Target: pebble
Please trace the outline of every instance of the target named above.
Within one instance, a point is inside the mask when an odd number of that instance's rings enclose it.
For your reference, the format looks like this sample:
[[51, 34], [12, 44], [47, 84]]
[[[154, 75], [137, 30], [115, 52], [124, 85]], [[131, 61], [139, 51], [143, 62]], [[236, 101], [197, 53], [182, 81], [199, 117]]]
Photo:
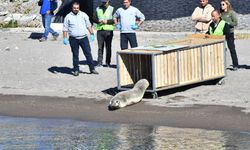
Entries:
[[7, 47], [3, 50], [8, 51], [10, 51], [10, 49], [11, 48]]

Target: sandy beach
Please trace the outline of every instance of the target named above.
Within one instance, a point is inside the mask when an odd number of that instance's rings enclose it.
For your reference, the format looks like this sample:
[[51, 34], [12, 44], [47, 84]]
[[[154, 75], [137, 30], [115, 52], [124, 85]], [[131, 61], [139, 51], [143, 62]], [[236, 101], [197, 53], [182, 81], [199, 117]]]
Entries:
[[[91, 103], [90, 107], [86, 101], [91, 100], [97, 103], [101, 102], [106, 112], [106, 106], [113, 95], [109, 92], [117, 87], [116, 71], [116, 67], [110, 68], [103, 67], [95, 69], [101, 74], [97, 75], [88, 74], [89, 70], [84, 57], [82, 53], [80, 53], [81, 64], [80, 68], [82, 72], [77, 78], [71, 74], [72, 63], [70, 47], [63, 45], [61, 34], [57, 41], [50, 40], [41, 43], [37, 39], [38, 35], [44, 30], [40, 29], [20, 29], [4, 30], [0, 31], [0, 91], [1, 115], [6, 115], [35, 116], [39, 116], [40, 112], [34, 113], [39, 108], [35, 97], [32, 101], [24, 100], [18, 101], [20, 95], [44, 97], [45, 96], [50, 98], [44, 98], [43, 107], [46, 113], [45, 117], [49, 117], [49, 110], [56, 106], [63, 108], [72, 103], [62, 99], [70, 100], [72, 98], [82, 102], [83, 105], [72, 104], [71, 113], [60, 116], [67, 117], [78, 118], [78, 115], [72, 115], [76, 112], [83, 113], [86, 111], [80, 111], [82, 108], [88, 112], [97, 107]], [[233, 113], [235, 109], [245, 115], [247, 119], [239, 119], [245, 120], [246, 126], [249, 125], [250, 99], [249, 86], [250, 88], [250, 58], [249, 60], [250, 52], [249, 39], [236, 40], [236, 48], [241, 68], [237, 71], [227, 70], [227, 75], [225, 79], [225, 84], [221, 85], [209, 84], [201, 84], [195, 86], [166, 91], [159, 92], [159, 99], [153, 99], [147, 96], [143, 98], [142, 103], [131, 106], [115, 113], [124, 113], [124, 111], [139, 111], [139, 109], [152, 110], [156, 109], [157, 113], [174, 109], [184, 113], [186, 109], [193, 109], [202, 107], [215, 106], [219, 108], [223, 106], [229, 106], [221, 110], [229, 109], [227, 115], [229, 115], [231, 109]], [[190, 33], [176, 33], [140, 32], [137, 34], [139, 45], [161, 44], [167, 41], [184, 37]], [[119, 48], [119, 33], [115, 32], [113, 42], [112, 65], [115, 66], [116, 62], [116, 53]], [[97, 41], [91, 44], [93, 57], [95, 61], [97, 57]], [[227, 67], [231, 66], [231, 60], [229, 52], [227, 50]], [[91, 115], [92, 121], [99, 120], [105, 120], [100, 116]], [[50, 100], [54, 97], [59, 99], [54, 102], [59, 104], [54, 106]], [[57, 113], [61, 114], [63, 110], [51, 114], [55, 117], [60, 117]], [[12, 104], [5, 100], [12, 98], [15, 99]], [[156, 122], [147, 122], [161, 124], [161, 120], [155, 119]], [[247, 126], [244, 130], [250, 130]], [[231, 128], [238, 126], [234, 124]], [[144, 121], [138, 123], [144, 123], [148, 121]], [[43, 97], [38, 100], [42, 101]], [[151, 115], [155, 114], [154, 110]], [[47, 105], [45, 101], [49, 101]], [[31, 105], [35, 107], [27, 107]], [[135, 123], [135, 120], [130, 121]], [[114, 112], [107, 112], [110, 114]], [[24, 109], [28, 112], [23, 111]]]

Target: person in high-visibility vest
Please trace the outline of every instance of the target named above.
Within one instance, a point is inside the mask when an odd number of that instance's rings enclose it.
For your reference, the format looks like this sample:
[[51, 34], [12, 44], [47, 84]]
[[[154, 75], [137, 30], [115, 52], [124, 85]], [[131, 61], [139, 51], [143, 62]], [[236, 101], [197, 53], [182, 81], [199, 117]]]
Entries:
[[[225, 35], [228, 46], [229, 45], [233, 43], [229, 43], [233, 41], [231, 40], [227, 40], [229, 39], [231, 35], [230, 31], [230, 27], [228, 23], [227, 23], [223, 20], [222, 20], [220, 12], [218, 10], [214, 10], [214, 12], [213, 10], [211, 14], [212, 16], [212, 22], [209, 27], [209, 29], [207, 33], [211, 35]], [[237, 59], [237, 55], [235, 51], [235, 56], [231, 53], [231, 55], [233, 62], [233, 66], [232, 70], [235, 71], [238, 69], [238, 58], [235, 62], [235, 57], [236, 56]], [[229, 50], [231, 51], [230, 47]], [[234, 63], [237, 62], [237, 64]]]
[[103, 66], [103, 56], [104, 46], [105, 44], [106, 50], [106, 66], [109, 67], [110, 67], [111, 62], [112, 48], [112, 43], [114, 26], [113, 13], [114, 8], [110, 5], [110, 1], [108, 0], [101, 0], [101, 5], [97, 7], [95, 12], [93, 16], [93, 22], [97, 24], [96, 26], [97, 32], [98, 50], [98, 56], [97, 60], [98, 64], [97, 65], [98, 67]]

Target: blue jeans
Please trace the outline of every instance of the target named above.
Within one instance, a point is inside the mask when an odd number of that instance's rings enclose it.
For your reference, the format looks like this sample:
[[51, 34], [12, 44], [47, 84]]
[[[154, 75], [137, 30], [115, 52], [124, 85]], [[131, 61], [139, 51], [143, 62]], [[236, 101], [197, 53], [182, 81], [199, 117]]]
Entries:
[[51, 14], [45, 15], [47, 14], [43, 14], [42, 16], [42, 20], [43, 26], [45, 29], [43, 36], [43, 38], [47, 39], [50, 32], [53, 36], [57, 36], [59, 34], [56, 32], [50, 27], [53, 15]]
[[69, 37], [69, 41], [71, 48], [71, 49], [73, 56], [73, 66], [74, 71], [79, 71], [79, 46], [81, 47], [86, 58], [87, 62], [87, 63], [89, 66], [90, 71], [94, 70], [95, 68], [94, 69], [94, 64], [91, 52], [91, 50], [88, 38], [86, 37], [85, 37], [81, 39], [77, 39], [73, 37]]

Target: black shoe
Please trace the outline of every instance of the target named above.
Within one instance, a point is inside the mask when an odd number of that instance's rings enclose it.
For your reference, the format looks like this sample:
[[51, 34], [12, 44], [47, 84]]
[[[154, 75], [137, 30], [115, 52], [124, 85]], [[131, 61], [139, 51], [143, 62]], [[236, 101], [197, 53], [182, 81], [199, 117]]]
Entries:
[[109, 68], [112, 66], [110, 64], [106, 64], [106, 67]]
[[232, 69], [232, 71], [237, 71], [238, 70], [238, 66], [234, 66]]
[[48, 40], [44, 37], [43, 37], [39, 39], [40, 42], [44, 42]]
[[90, 73], [93, 74], [100, 74], [95, 70], [91, 70]]
[[75, 71], [74, 71], [71, 73], [75, 76], [79, 76], [79, 71], [77, 70]]
[[53, 35], [53, 40], [57, 40], [57, 39], [59, 36], [58, 32], [57, 34]]

